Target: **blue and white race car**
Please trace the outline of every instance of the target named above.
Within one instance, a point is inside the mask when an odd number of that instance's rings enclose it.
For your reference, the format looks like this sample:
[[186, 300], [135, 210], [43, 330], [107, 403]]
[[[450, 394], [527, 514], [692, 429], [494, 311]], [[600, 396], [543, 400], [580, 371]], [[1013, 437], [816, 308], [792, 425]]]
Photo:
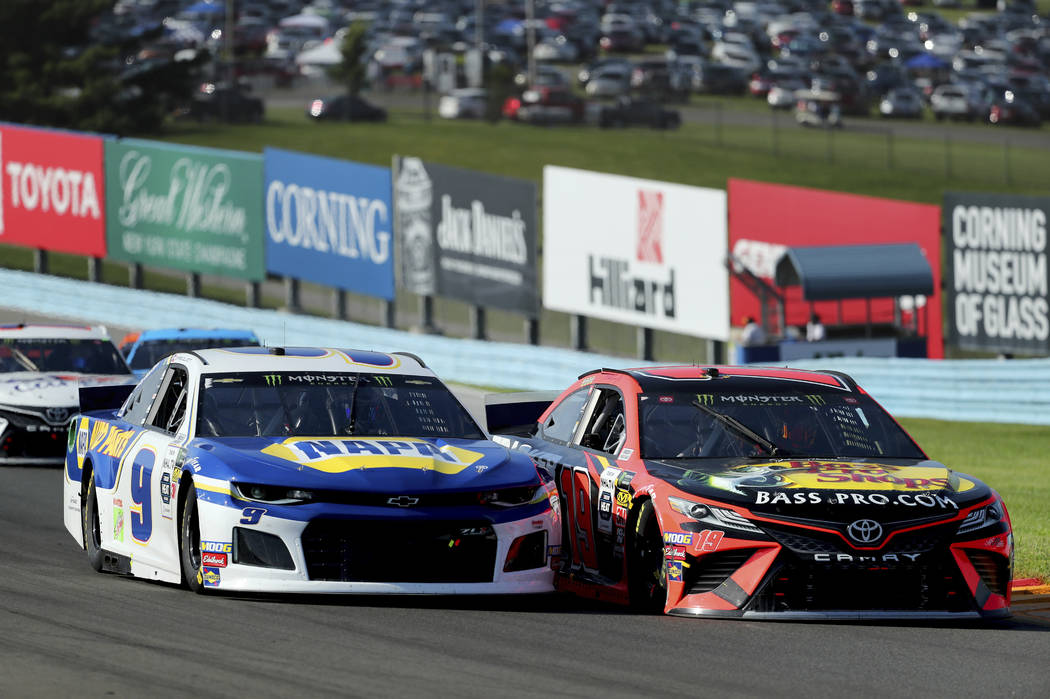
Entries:
[[91, 411], [92, 390], [81, 392], [83, 413], [71, 424], [64, 480], [64, 525], [84, 548], [94, 569], [186, 585], [195, 591], [219, 590], [316, 593], [539, 593], [553, 590], [551, 558], [559, 552], [561, 532], [556, 490], [528, 456], [493, 443], [444, 384], [415, 356], [338, 349], [262, 348], [208, 349], [174, 354], [155, 365], [117, 409]]
[[141, 377], [160, 360], [174, 353], [207, 348], [224, 348], [248, 346], [260, 346], [260, 342], [253, 331], [244, 329], [211, 329], [182, 327], [145, 330], [128, 336], [122, 341], [120, 349], [136, 377]]

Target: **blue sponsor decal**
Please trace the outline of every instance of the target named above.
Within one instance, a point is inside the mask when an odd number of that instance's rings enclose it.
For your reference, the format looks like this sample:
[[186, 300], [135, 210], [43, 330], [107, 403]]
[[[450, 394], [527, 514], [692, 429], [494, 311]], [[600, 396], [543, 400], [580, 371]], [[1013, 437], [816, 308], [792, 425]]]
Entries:
[[667, 561], [667, 570], [668, 580], [674, 582], [681, 582], [683, 578], [683, 561]]
[[267, 271], [388, 300], [394, 299], [394, 285], [391, 190], [391, 173], [387, 168], [268, 148], [264, 152], [265, 191], [264, 195]]

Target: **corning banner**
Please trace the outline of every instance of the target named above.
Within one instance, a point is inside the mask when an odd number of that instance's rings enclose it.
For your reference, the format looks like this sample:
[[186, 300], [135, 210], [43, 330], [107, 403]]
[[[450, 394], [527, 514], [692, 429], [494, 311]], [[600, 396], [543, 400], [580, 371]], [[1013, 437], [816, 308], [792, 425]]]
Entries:
[[533, 317], [538, 312], [536, 187], [532, 182], [429, 163], [413, 157], [395, 158], [394, 195], [397, 211], [395, 228], [399, 247], [400, 270], [399, 285], [415, 294], [446, 296], [476, 305], [514, 311]]
[[726, 213], [726, 195], [724, 191], [552, 166], [544, 167], [544, 306], [551, 309], [628, 324], [719, 340], [728, 340], [729, 330]]
[[1047, 223], [1050, 216], [1050, 197], [1042, 197], [963, 192], [946, 192], [944, 198], [943, 210], [947, 263], [947, 306], [949, 318], [949, 342], [961, 348], [993, 352], [1050, 353], [1050, 330], [1047, 255]]
[[[917, 242], [930, 265], [934, 291], [930, 299], [919, 297], [903, 299], [901, 305], [904, 322], [914, 317], [918, 322], [920, 334], [927, 337], [927, 353], [930, 358], [943, 358], [943, 342], [940, 281], [941, 269], [940, 206], [731, 178], [728, 182], [730, 247], [735, 260], [755, 275], [772, 284], [774, 266], [787, 247]], [[842, 324], [864, 325], [870, 316], [873, 323], [891, 323], [895, 320], [893, 299], [870, 299], [870, 307], [864, 299], [807, 302], [802, 299], [801, 285], [784, 288], [787, 325], [805, 326], [812, 308], [820, 315], [825, 325]], [[760, 317], [758, 298], [742, 282], [734, 278], [730, 285], [732, 323], [742, 326], [744, 316]]]
[[106, 255], [103, 161], [103, 137], [0, 124], [0, 242], [60, 252], [101, 257]]
[[394, 297], [394, 278], [390, 168], [380, 167], [268, 148], [264, 152], [266, 249], [267, 271], [391, 301]]
[[106, 143], [106, 209], [109, 258], [201, 273], [255, 280], [265, 277], [262, 211], [262, 155], [128, 139]]

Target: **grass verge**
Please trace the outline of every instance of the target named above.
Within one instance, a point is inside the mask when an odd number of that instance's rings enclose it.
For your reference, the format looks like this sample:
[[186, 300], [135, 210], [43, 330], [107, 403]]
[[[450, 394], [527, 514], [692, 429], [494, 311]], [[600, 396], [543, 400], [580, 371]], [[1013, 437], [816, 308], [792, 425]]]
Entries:
[[1050, 447], [1050, 427], [1006, 424], [951, 422], [926, 419], [908, 418], [899, 420], [930, 456], [956, 470], [977, 477], [998, 491], [1006, 503], [1011, 517], [1015, 535], [1016, 557], [1014, 574], [1016, 578], [1034, 577], [1050, 581], [1050, 520], [1047, 516], [1047, 503], [1050, 499], [1050, 480], [1047, 476], [1046, 455]]

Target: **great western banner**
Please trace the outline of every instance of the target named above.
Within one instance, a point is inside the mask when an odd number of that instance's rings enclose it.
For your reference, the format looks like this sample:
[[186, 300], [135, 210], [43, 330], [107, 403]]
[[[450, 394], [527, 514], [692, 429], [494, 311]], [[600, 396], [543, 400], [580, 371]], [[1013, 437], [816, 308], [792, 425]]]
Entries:
[[979, 193], [947, 192], [944, 197], [943, 214], [947, 260], [947, 307], [949, 315], [949, 341], [955, 346], [974, 350], [1044, 354], [1050, 353], [1050, 305], [1048, 301], [1047, 230], [1050, 213], [1050, 197], [1041, 197]]
[[536, 187], [532, 182], [492, 175], [425, 162], [416, 157], [395, 158], [394, 197], [397, 208], [396, 226], [399, 248], [401, 286], [412, 293], [445, 296], [476, 305], [504, 309], [532, 316], [538, 312]]
[[267, 271], [388, 300], [394, 299], [393, 230], [390, 169], [268, 148], [264, 152], [265, 192], [264, 198], [267, 264]]
[[0, 242], [46, 250], [102, 257], [106, 254], [103, 161], [103, 137], [0, 124]]
[[106, 206], [108, 253], [109, 258], [201, 273], [260, 280], [265, 276], [262, 213], [262, 156], [232, 151], [163, 144], [157, 142], [130, 139], [106, 143]]
[[633, 325], [720, 340], [729, 339], [728, 273], [726, 269], [726, 195], [724, 191], [552, 166], [544, 167], [544, 306], [550, 309]]

